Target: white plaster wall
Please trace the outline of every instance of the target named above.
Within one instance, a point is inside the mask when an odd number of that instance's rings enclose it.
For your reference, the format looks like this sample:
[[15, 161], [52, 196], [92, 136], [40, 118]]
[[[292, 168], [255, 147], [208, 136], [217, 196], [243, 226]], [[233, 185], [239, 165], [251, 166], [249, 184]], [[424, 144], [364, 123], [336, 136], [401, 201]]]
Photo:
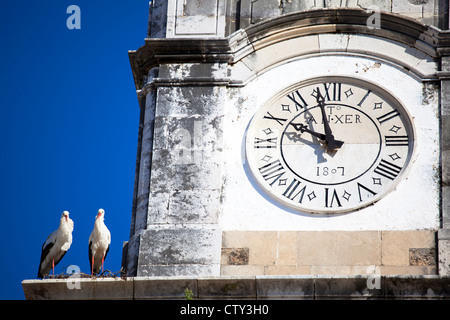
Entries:
[[[410, 76], [404, 71], [383, 61], [350, 54], [330, 54], [323, 56], [309, 56], [282, 64], [263, 73], [241, 88], [230, 88], [230, 99], [225, 111], [223, 185], [223, 211], [219, 221], [223, 230], [398, 230], [437, 229], [439, 225], [439, 137], [438, 96], [437, 89], [433, 90], [424, 98], [424, 85], [416, 78]], [[406, 108], [411, 115], [417, 139], [416, 146], [409, 168], [397, 188], [374, 205], [355, 212], [334, 216], [313, 215], [291, 210], [271, 199], [254, 181], [245, 160], [245, 135], [247, 127], [253, 116], [262, 105], [274, 95], [288, 86], [313, 77], [328, 76], [350, 76], [375, 83], [395, 96]]]

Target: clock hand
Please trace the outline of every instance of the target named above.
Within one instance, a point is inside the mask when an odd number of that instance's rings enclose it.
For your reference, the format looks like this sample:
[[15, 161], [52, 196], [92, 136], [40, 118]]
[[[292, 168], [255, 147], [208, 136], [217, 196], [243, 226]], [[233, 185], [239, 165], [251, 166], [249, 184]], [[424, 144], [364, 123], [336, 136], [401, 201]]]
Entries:
[[324, 134], [318, 133], [308, 129], [309, 128], [305, 125], [300, 123], [290, 123], [295, 129], [296, 130], [301, 132], [302, 133], [306, 132], [324, 141], [326, 141], [326, 137]]
[[327, 119], [325, 109], [325, 102], [324, 104], [325, 99], [321, 94], [319, 89], [317, 86], [317, 94], [316, 99], [321, 110], [325, 133], [325, 140], [327, 143], [327, 151], [330, 151], [339, 148], [343, 145], [344, 141], [335, 140], [330, 126]]

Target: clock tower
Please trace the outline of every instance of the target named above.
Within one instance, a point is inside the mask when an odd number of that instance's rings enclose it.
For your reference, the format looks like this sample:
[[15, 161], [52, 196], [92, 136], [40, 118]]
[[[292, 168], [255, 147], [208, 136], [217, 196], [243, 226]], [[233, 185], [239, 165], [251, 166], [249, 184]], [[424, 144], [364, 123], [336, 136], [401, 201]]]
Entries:
[[199, 0], [155, 0], [150, 3], [148, 33], [143, 46], [129, 53], [140, 109], [140, 117], [135, 181], [130, 238], [125, 248], [124, 259], [128, 276], [356, 276], [363, 275], [395, 276], [450, 275], [449, 168], [450, 39], [448, 31], [448, 1], [436, 0], [347, 1]]

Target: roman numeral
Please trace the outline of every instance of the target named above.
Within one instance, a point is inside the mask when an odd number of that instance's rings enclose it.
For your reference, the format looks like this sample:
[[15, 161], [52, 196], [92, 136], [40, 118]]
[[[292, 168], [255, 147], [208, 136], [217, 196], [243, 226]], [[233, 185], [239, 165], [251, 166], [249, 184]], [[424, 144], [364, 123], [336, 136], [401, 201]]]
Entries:
[[331, 200], [330, 198], [329, 193], [329, 188], [325, 188], [325, 207], [333, 207], [333, 204], [335, 200], [338, 207], [340, 207], [342, 206], [338, 196], [337, 193], [336, 189], [333, 190], [331, 197]]
[[284, 174], [285, 173], [284, 168], [279, 160], [270, 163], [259, 168], [259, 170], [263, 178], [267, 181], [274, 179], [270, 182], [270, 186], [274, 186], [272, 185], [279, 180]]
[[300, 190], [296, 193], [295, 192], [299, 186], [301, 182], [297, 180], [294, 178], [287, 188], [283, 194], [283, 196], [287, 197], [288, 199], [293, 200], [299, 195], [300, 195], [298, 202], [298, 203], [302, 203], [303, 198], [306, 188], [306, 186], [305, 186]]
[[[305, 108], [308, 106], [306, 102], [299, 92], [298, 89], [290, 94], [287, 95], [288, 98], [295, 103], [296, 109], [297, 112], [300, 108]], [[299, 100], [297, 100], [298, 97]], [[296, 97], [297, 94], [297, 98]]]
[[362, 107], [362, 105], [371, 92], [371, 90], [368, 90], [366, 94], [365, 95], [357, 105], [360, 107]]
[[374, 172], [382, 176], [391, 180], [394, 180], [398, 175], [401, 171], [402, 169], [401, 167], [389, 162], [382, 159], [379, 165], [375, 168]]
[[265, 139], [260, 139], [262, 138], [255, 137], [254, 144], [254, 148], [276, 148], [277, 141], [277, 137]]
[[408, 146], [409, 143], [408, 136], [404, 135], [400, 136], [385, 136], [385, 142], [386, 146]]
[[398, 110], [394, 110], [392, 111], [387, 113], [377, 118], [377, 119], [379, 122], [381, 124], [395, 117], [399, 116], [399, 114]]
[[284, 122], [288, 120], [287, 119], [274, 117], [273, 115], [268, 112], [267, 111], [267, 115], [266, 115], [262, 118], [273, 120], [275, 121], [282, 126], [283, 126]]
[[373, 195], [371, 196], [375, 196], [376, 194], [375, 192], [370, 189], [359, 183], [357, 183], [358, 191], [360, 202], [362, 202], [364, 200], [361, 193], [361, 189], [362, 189], [371, 194]]
[[325, 94], [324, 98], [329, 101], [340, 101], [341, 99], [341, 83], [324, 83], [325, 93]]

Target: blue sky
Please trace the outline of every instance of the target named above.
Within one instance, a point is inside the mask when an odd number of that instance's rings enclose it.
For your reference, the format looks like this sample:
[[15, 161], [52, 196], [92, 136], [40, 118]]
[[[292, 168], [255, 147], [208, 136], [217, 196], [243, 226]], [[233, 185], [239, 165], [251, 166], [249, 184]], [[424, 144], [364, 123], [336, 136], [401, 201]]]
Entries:
[[[127, 51], [137, 49], [144, 44], [147, 28], [148, 0], [121, 1], [89, 0], [47, 0], [43, 1], [0, 1], [0, 114], [1, 164], [0, 239], [2, 246], [0, 269], [2, 280], [0, 284], [0, 299], [24, 299], [21, 280], [36, 278], [42, 244], [48, 235], [57, 228], [62, 211], [68, 210], [75, 224], [72, 246], [56, 268], [55, 273], [62, 273], [68, 265], [78, 265], [82, 272], [89, 273], [88, 240], [98, 208], [105, 209], [105, 223], [111, 231], [112, 241], [105, 268], [114, 272], [120, 271], [123, 241], [128, 241], [130, 223], [138, 129], [139, 109]], [[69, 30], [65, 24], [70, 15], [65, 12], [72, 3], [81, 9], [81, 30]]]

